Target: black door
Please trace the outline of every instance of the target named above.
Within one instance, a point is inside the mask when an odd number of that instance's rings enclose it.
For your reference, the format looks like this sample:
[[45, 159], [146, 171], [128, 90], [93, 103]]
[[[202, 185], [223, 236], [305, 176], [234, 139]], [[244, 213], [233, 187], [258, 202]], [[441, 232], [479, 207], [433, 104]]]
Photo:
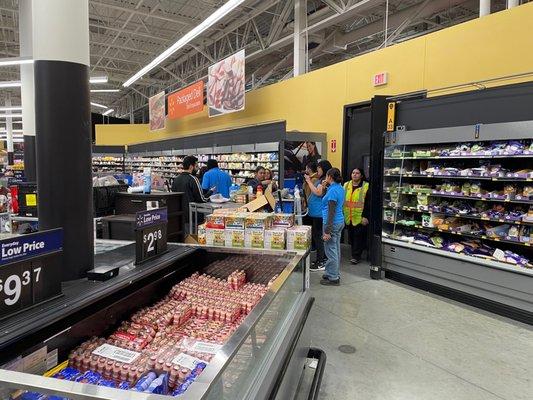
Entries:
[[369, 165], [371, 149], [372, 118], [371, 107], [371, 103], [368, 103], [345, 107], [345, 125], [343, 153], [343, 174], [346, 181], [351, 179], [351, 172], [355, 167], [363, 168], [367, 177], [369, 176]]

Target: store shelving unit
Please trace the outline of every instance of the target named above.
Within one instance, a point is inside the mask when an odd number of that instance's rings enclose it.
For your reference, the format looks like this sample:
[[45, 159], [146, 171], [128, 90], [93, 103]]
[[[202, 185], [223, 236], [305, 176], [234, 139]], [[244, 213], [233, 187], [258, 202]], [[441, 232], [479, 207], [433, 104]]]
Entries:
[[199, 158], [198, 169], [204, 165], [210, 157], [218, 160], [220, 168], [228, 172], [236, 183], [242, 183], [248, 178], [253, 177], [255, 168], [259, 165], [271, 169], [274, 175], [279, 177], [279, 186], [283, 187], [283, 180], [285, 168], [285, 142], [298, 142], [313, 141], [321, 144], [321, 148], [325, 149], [326, 135], [322, 133], [287, 132], [285, 121], [274, 122], [242, 127], [220, 131], [202, 133], [197, 135], [129, 145], [125, 163], [125, 173], [141, 173], [145, 167], [150, 167], [153, 173], [157, 173], [170, 180], [180, 172], [183, 159], [186, 155], [195, 155]]
[[92, 169], [94, 175], [108, 175], [121, 174], [125, 172], [125, 146], [93, 146], [92, 159]]
[[[199, 160], [198, 167], [204, 166], [209, 158], [214, 158], [218, 160], [220, 169], [228, 172], [237, 183], [242, 183], [247, 178], [253, 177], [255, 168], [260, 165], [270, 169], [277, 175], [279, 160], [277, 151], [265, 152], [256, 152], [251, 149], [247, 151], [214, 153], [213, 148], [209, 154], [203, 153], [193, 153], [197, 149], [192, 149], [186, 154], [195, 155]], [[125, 161], [125, 173], [142, 173], [145, 167], [150, 167], [153, 173], [159, 174], [167, 179], [172, 179], [178, 173], [182, 171], [182, 164], [184, 155], [144, 155], [140, 157], [133, 154], [127, 154]]]
[[436, 285], [442, 290], [450, 290], [503, 307], [516, 318], [528, 321], [533, 317], [533, 257], [533, 142], [531, 138], [533, 122], [502, 123], [411, 131], [398, 131], [387, 135], [383, 160], [383, 268], [391, 277], [406, 281], [412, 280]]

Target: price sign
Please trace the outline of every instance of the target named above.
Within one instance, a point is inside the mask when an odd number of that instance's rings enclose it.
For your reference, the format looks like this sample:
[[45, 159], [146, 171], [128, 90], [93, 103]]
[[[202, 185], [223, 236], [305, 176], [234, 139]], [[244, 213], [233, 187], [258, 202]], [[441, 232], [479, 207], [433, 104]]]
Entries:
[[167, 251], [167, 224], [168, 220], [166, 208], [156, 209], [138, 212], [136, 215], [136, 262], [137, 264], [162, 254]]
[[61, 254], [63, 237], [61, 228], [28, 235], [20, 236], [0, 241], [0, 319], [31, 306], [61, 294], [60, 268]]

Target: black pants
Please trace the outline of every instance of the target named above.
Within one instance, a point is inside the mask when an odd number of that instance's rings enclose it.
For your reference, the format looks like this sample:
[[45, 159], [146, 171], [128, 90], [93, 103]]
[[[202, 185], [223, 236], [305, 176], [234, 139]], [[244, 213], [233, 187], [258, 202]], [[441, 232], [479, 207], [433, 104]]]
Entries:
[[367, 226], [360, 224], [356, 226], [351, 225], [347, 225], [348, 233], [351, 246], [351, 257], [355, 259], [360, 261], [363, 250], [366, 248], [367, 236]]
[[322, 238], [323, 234], [323, 222], [321, 217], [311, 217], [312, 221], [312, 240], [313, 246], [316, 250], [317, 254], [317, 261], [325, 261], [326, 259], [324, 248], [324, 243]]

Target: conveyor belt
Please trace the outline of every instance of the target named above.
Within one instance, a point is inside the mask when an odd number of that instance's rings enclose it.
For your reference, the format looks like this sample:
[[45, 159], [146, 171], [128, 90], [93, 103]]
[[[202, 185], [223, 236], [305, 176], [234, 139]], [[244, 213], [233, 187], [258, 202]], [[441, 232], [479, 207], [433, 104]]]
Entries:
[[146, 262], [138, 266], [132, 265], [135, 258], [135, 243], [95, 256], [95, 267], [104, 265], [115, 264], [121, 267], [119, 276], [104, 282], [92, 281], [85, 279], [69, 282], [63, 285], [63, 296], [31, 308], [4, 320], [0, 321], [0, 353], [10, 345], [24, 337], [64, 319], [82, 309], [122, 289], [165, 268], [183, 258], [196, 251], [196, 249], [174, 244], [168, 244], [169, 251], [157, 258]]

